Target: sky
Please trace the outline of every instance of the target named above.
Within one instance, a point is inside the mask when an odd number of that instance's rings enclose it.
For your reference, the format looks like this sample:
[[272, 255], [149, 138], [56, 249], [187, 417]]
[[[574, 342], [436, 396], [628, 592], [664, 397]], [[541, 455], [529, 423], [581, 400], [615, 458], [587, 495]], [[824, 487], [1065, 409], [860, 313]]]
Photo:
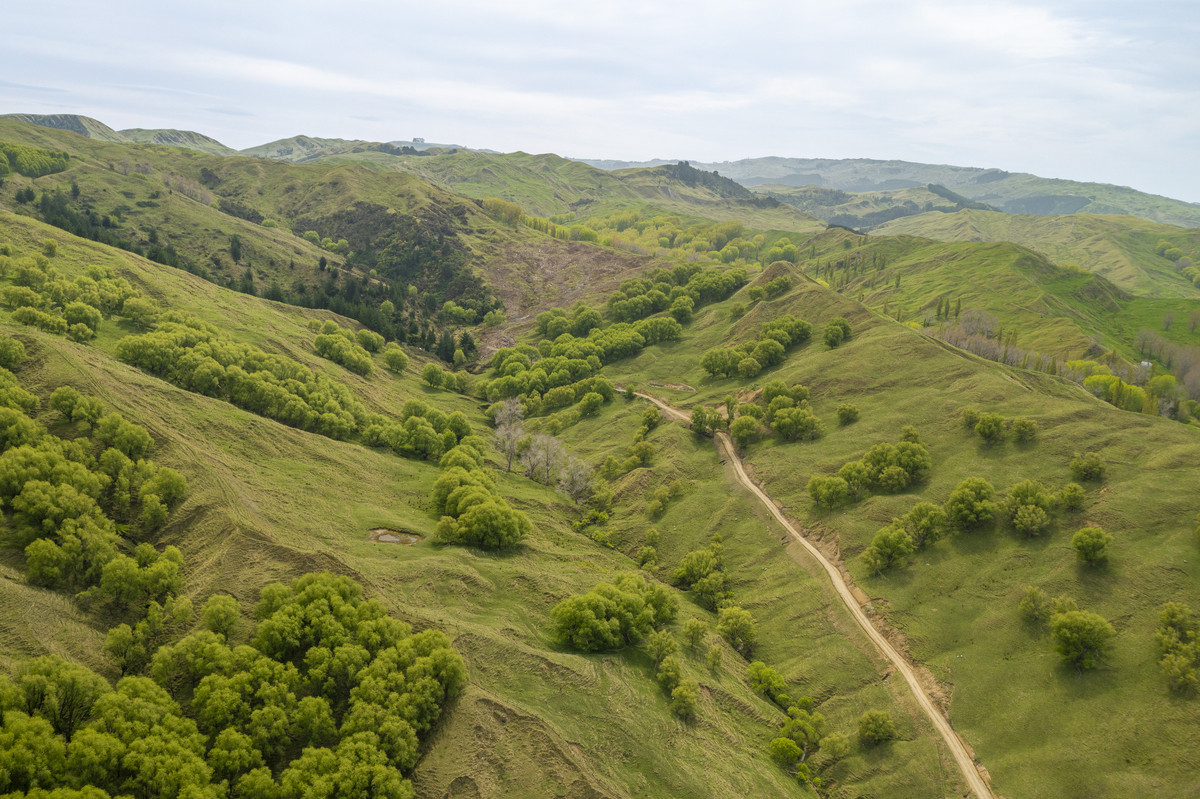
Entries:
[[276, 2], [272, 0], [87, 3], [43, 0], [11, 4], [0, 32], [0, 113], [79, 113], [114, 127], [195, 129], [239, 149], [298, 134], [385, 141], [416, 138], [480, 148], [628, 160], [660, 158], [713, 162], [764, 156], [892, 159], [1004, 169], [1053, 177], [1117, 184], [1200, 203], [1200, 3], [1195, 0], [1045, 0], [1041, 2], [950, 0], [834, 0], [811, 2], [607, 0], [603, 3], [521, 2]]

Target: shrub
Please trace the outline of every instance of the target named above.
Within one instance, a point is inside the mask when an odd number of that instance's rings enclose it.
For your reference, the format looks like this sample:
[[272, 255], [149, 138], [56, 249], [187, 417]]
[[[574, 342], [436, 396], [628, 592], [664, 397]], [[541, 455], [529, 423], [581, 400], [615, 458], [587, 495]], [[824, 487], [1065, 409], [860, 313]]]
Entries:
[[845, 337], [841, 327], [831, 322], [825, 328], [823, 334], [823, 340], [827, 347], [832, 348], [838, 347], [843, 341]]
[[1074, 477], [1081, 481], [1097, 481], [1102, 479], [1107, 465], [1101, 452], [1088, 452], [1084, 454], [1076, 453], [1069, 466]]
[[990, 413], [981, 415], [974, 427], [974, 432], [989, 445], [997, 443], [1003, 440], [1005, 431], [1003, 417], [998, 414]]
[[1030, 585], [1025, 587], [1022, 597], [1018, 604], [1018, 609], [1023, 618], [1031, 622], [1043, 622], [1050, 614], [1051, 607], [1049, 599], [1043, 590], [1035, 586]]
[[858, 735], [861, 742], [867, 745], [875, 745], [898, 738], [898, 732], [888, 711], [872, 710], [863, 713], [858, 722]]
[[758, 375], [761, 370], [761, 365], [757, 359], [750, 357], [740, 359], [737, 363], [737, 370], [739, 375], [744, 379], [749, 379]]
[[1017, 418], [1012, 421], [1011, 427], [1015, 440], [1020, 443], [1026, 443], [1033, 440], [1038, 435], [1038, 424], [1035, 420], [1027, 418]]
[[1043, 529], [1049, 525], [1050, 519], [1045, 510], [1035, 505], [1021, 505], [1013, 516], [1012, 522], [1014, 529], [1030, 537], [1038, 535]]
[[843, 403], [838, 405], [836, 412], [838, 419], [840, 425], [847, 425], [859, 420], [859, 410], [857, 406], [849, 403]]
[[0, 338], [0, 367], [10, 370], [14, 370], [23, 363], [26, 358], [26, 353], [24, 345], [18, 340], [6, 336]]
[[1058, 495], [1058, 503], [1062, 509], [1069, 511], [1077, 511], [1082, 509], [1086, 496], [1085, 490], [1079, 484], [1071, 482], [1063, 486]]
[[847, 481], [841, 477], [831, 477], [815, 475], [810, 478], [807, 488], [810, 495], [817, 506], [828, 509], [833, 509], [841, 506], [851, 501], [853, 495]]
[[962, 422], [965, 427], [973, 431], [981, 416], [981, 412], [976, 407], [965, 407], [960, 412]]
[[913, 506], [900, 522], [918, 549], [936, 542], [944, 533], [948, 522], [948, 518], [944, 510], [936, 504], [929, 502], [919, 502]]
[[391, 344], [385, 350], [383, 356], [384, 361], [387, 368], [395, 372], [400, 373], [406, 369], [409, 363], [409, 359], [406, 353], [397, 345]]
[[737, 606], [730, 605], [720, 609], [718, 615], [717, 632], [740, 654], [744, 657], [750, 656], [757, 641], [756, 623], [751, 614], [747, 611]]

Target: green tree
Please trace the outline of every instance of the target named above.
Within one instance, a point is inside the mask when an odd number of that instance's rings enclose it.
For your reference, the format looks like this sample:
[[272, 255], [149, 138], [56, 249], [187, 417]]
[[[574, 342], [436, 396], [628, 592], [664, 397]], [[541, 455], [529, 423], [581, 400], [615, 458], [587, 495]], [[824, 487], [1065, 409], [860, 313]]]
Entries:
[[1083, 454], [1076, 453], [1069, 466], [1076, 480], [1083, 481], [1097, 481], [1102, 479], [1106, 468], [1105, 460], [1101, 452], [1088, 452]]
[[940, 539], [944, 534], [949, 521], [945, 511], [939, 506], [933, 503], [924, 501], [916, 503], [902, 519], [901, 524], [910, 537], [917, 549], [922, 549]]
[[1003, 440], [1005, 434], [1004, 419], [999, 414], [989, 413], [982, 414], [974, 427], [976, 434], [988, 444], [993, 445]]
[[747, 611], [737, 606], [730, 605], [720, 609], [718, 613], [717, 631], [741, 656], [749, 658], [757, 642], [757, 625], [752, 615]]
[[842, 403], [837, 406], [836, 412], [840, 425], [848, 425], [858, 420], [859, 416], [859, 410], [856, 405], [849, 403]]
[[977, 527], [992, 519], [997, 511], [997, 505], [994, 500], [994, 487], [983, 478], [972, 477], [962, 480], [951, 494], [945, 506], [947, 515], [953, 524], [964, 529]]
[[730, 425], [729, 431], [731, 436], [734, 440], [740, 449], [744, 450], [757, 436], [759, 428], [757, 420], [750, 416], [742, 416], [735, 419]]
[[1071, 544], [1080, 560], [1091, 567], [1107, 560], [1109, 546], [1112, 541], [1112, 536], [1101, 528], [1097, 527], [1086, 527], [1077, 531], [1072, 537]]
[[878, 574], [895, 566], [903, 565], [916, 548], [912, 538], [896, 519], [893, 524], [882, 528], [877, 532], [871, 544], [860, 556], [864, 564], [868, 566], [873, 574]]
[[1074, 610], [1052, 615], [1050, 622], [1051, 634], [1055, 642], [1056, 650], [1066, 664], [1071, 665], [1080, 670], [1096, 668], [1101, 662], [1105, 654], [1111, 647], [1112, 640], [1115, 636], [1115, 631], [1107, 620], [1094, 613]]
[[681, 680], [671, 693], [671, 709], [677, 717], [685, 721], [691, 721], [695, 719], [699, 703], [700, 694], [698, 685], [694, 679]]
[[871, 710], [863, 713], [858, 722], [858, 734], [860, 742], [869, 745], [876, 745], [898, 738], [898, 732], [890, 715], [887, 711], [877, 710]]

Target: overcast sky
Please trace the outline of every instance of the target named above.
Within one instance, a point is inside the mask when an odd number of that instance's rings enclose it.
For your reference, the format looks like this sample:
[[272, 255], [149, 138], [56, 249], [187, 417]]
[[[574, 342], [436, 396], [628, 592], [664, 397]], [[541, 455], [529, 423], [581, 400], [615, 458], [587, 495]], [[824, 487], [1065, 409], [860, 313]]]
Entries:
[[1041, 175], [1120, 184], [1189, 201], [1200, 201], [1200, 3], [1195, 0], [993, 2], [877, 0], [674, 2], [607, 0], [599, 3], [521, 2], [229, 2], [225, 0], [88, 3], [43, 0], [10, 4], [0, 32], [0, 112], [81, 113], [114, 126], [198, 130], [238, 149], [297, 134], [377, 140], [412, 138], [506, 151], [553, 152], [568, 156], [639, 160], [657, 157], [717, 161], [762, 156], [899, 159], [1024, 171]]

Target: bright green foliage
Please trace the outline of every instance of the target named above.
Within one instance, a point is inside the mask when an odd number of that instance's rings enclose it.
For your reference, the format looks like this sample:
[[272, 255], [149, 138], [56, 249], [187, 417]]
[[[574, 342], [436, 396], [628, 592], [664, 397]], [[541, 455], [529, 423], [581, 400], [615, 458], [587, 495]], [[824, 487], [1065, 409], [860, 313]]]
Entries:
[[962, 529], [977, 527], [992, 519], [998, 510], [997, 504], [993, 499], [995, 492], [992, 484], [982, 478], [967, 478], [959, 483], [948, 499], [945, 507], [948, 518], [956, 526]]
[[757, 625], [752, 615], [747, 611], [735, 605], [727, 605], [718, 611], [717, 631], [738, 653], [747, 658], [751, 655], [757, 643]]
[[26, 357], [26, 352], [23, 344], [18, 340], [5, 336], [0, 336], [0, 367], [10, 370], [15, 369], [23, 363]]
[[695, 719], [697, 713], [700, 697], [699, 686], [695, 680], [687, 679], [682, 681], [672, 690], [670, 708], [676, 716], [685, 721], [691, 721]]
[[780, 737], [773, 740], [769, 747], [769, 753], [772, 759], [780, 766], [790, 772], [795, 769], [802, 756], [802, 751], [797, 743], [789, 738]]
[[407, 368], [409, 361], [407, 354], [397, 345], [393, 344], [389, 344], [383, 354], [384, 361], [387, 368], [397, 373], [401, 373]]
[[825, 344], [830, 348], [834, 348], [850, 338], [851, 334], [851, 329], [847, 320], [842, 317], [836, 317], [828, 322], [824, 328], [823, 339]]
[[232, 596], [216, 594], [209, 598], [204, 604], [201, 615], [202, 624], [204, 628], [229, 640], [236, 628], [240, 619], [240, 614], [236, 600]]
[[672, 620], [677, 610], [675, 600], [661, 587], [649, 582], [642, 575], [629, 574], [620, 576], [613, 584], [600, 583], [589, 593], [567, 598], [554, 607], [551, 612], [555, 635], [563, 642], [582, 652], [607, 651], [621, 648], [640, 639], [653, 629]]
[[856, 405], [849, 403], [842, 403], [837, 406], [836, 412], [838, 419], [840, 425], [847, 425], [859, 420], [859, 410]]
[[[362, 600], [360, 587], [348, 579], [324, 574], [304, 576], [290, 586], [267, 586], [255, 614], [260, 619], [253, 646], [229, 647], [223, 635], [204, 630], [156, 652], [151, 670], [155, 678], [125, 677], [113, 691], [103, 679], [80, 667], [47, 657], [20, 665], [14, 684], [0, 678], [0, 698], [7, 707], [0, 733], [0, 791], [89, 786], [78, 796], [90, 799], [113, 795], [215, 799], [228, 796], [224, 782], [236, 786], [234, 797], [413, 797], [406, 775], [417, 762], [420, 740], [437, 721], [445, 704], [466, 681], [464, 665], [443, 634], [432, 629], [413, 636], [408, 626], [387, 616], [379, 602]], [[43, 795], [63, 798], [77, 794], [56, 791]], [[15, 697], [23, 710], [11, 709]]]
[[817, 507], [828, 509], [834, 509], [850, 502], [853, 496], [851, 488], [847, 481], [841, 477], [833, 477], [813, 475], [807, 485], [807, 489]]
[[727, 579], [723, 562], [723, 549], [718, 540], [707, 548], [690, 552], [686, 554], [674, 572], [673, 579], [680, 587], [692, 589], [705, 606], [715, 610], [720, 602], [727, 597]]
[[893, 524], [882, 528], [877, 532], [871, 544], [860, 556], [864, 563], [875, 575], [895, 566], [903, 565], [916, 548], [915, 543], [897, 519]]
[[1085, 481], [1097, 481], [1102, 479], [1106, 466], [1105, 460], [1102, 453], [1097, 452], [1088, 452], [1084, 454], [1076, 453], [1069, 465], [1072, 473], [1076, 480]]
[[807, 440], [814, 440], [823, 434], [824, 426], [818, 418], [807, 408], [785, 408], [776, 412], [772, 424], [774, 430], [784, 441]]
[[786, 682], [778, 672], [761, 661], [753, 661], [747, 668], [746, 675], [751, 688], [756, 692], [784, 708], [790, 705], [791, 699], [788, 693], [788, 687]]
[[366, 422], [367, 412], [346, 388], [288, 358], [268, 354], [259, 349], [233, 342], [221, 335], [215, 327], [183, 314], [173, 311], [163, 314], [154, 332], [138, 336], [127, 336], [118, 343], [117, 354], [121, 360], [187, 389], [226, 400], [237, 406], [293, 427], [312, 431], [334, 438], [347, 438]]
[[660, 665], [666, 657], [672, 655], [678, 651], [678, 643], [672, 634], [666, 630], [657, 630], [649, 634], [645, 639], [646, 648], [656, 666]]
[[1072, 537], [1071, 545], [1075, 550], [1079, 560], [1090, 566], [1102, 563], [1108, 559], [1108, 548], [1112, 541], [1112, 536], [1101, 528], [1097, 527], [1086, 527], [1077, 531]]
[[1072, 511], [1077, 511], [1082, 509], [1086, 496], [1085, 490], [1079, 484], [1071, 482], [1066, 484], [1059, 492], [1057, 499], [1059, 505], [1063, 510]]
[[1038, 587], [1030, 585], [1025, 587], [1022, 597], [1018, 605], [1018, 610], [1027, 621], [1034, 622], [1043, 622], [1049, 617], [1051, 610], [1051, 603], [1044, 591]]
[[676, 656], [667, 656], [658, 663], [655, 679], [663, 689], [668, 693], [672, 692], [679, 684], [682, 678], [682, 663]]
[[314, 341], [314, 348], [317, 354], [343, 366], [349, 370], [363, 376], [369, 375], [372, 370], [372, 362], [369, 352], [357, 343], [340, 334], [323, 334], [317, 335]]
[[898, 732], [888, 711], [873, 710], [864, 712], [858, 721], [858, 736], [861, 743], [868, 745], [875, 745], [898, 738]]
[[1160, 666], [1171, 690], [1183, 693], [1194, 693], [1200, 690], [1200, 615], [1180, 603], [1170, 602], [1164, 605], [1160, 613], [1156, 636], [1161, 651]]
[[789, 717], [780, 730], [780, 736], [794, 742], [800, 751], [799, 760], [802, 762], [819, 748], [825, 730], [825, 719], [823, 715], [801, 707], [789, 707], [787, 711]]
[[1036, 536], [1049, 525], [1050, 519], [1047, 513], [1042, 508], [1030, 505], [1020, 506], [1012, 518], [1012, 524], [1015, 530], [1030, 537]]
[[1074, 610], [1052, 615], [1050, 622], [1050, 629], [1057, 651], [1065, 663], [1081, 670], [1097, 668], [1110, 646], [1115, 633], [1110, 623], [1102, 617], [1090, 612]]
[[758, 437], [759, 425], [756, 419], [751, 416], [740, 416], [731, 423], [729, 429], [730, 434], [739, 447], [743, 449]]
[[974, 431], [975, 426], [977, 425], [982, 415], [981, 411], [977, 408], [970, 406], [961, 408], [960, 415], [963, 425], [969, 430]]
[[900, 521], [903, 528], [908, 534], [917, 549], [921, 549], [936, 542], [944, 535], [949, 522], [948, 518], [944, 510], [936, 504], [922, 501], [916, 504], [909, 511]]
[[1038, 433], [1038, 424], [1035, 420], [1027, 418], [1017, 418], [1012, 420], [1011, 427], [1015, 440], [1020, 443], [1027, 443], [1035, 439]]
[[848, 737], [841, 733], [832, 733], [819, 741], [819, 747], [824, 756], [834, 761], [841, 760], [850, 754], [850, 741]]
[[684, 623], [683, 632], [684, 638], [690, 648], [696, 650], [700, 647], [708, 633], [709, 629], [708, 623], [700, 619], [691, 618]]
[[373, 331], [366, 329], [359, 329], [355, 335], [356, 341], [359, 346], [366, 351], [372, 353], [381, 351], [384, 347], [385, 340], [383, 336]]
[[1004, 419], [998, 414], [986, 413], [981, 415], [974, 427], [975, 433], [989, 445], [996, 444], [1003, 440], [1005, 434]]

